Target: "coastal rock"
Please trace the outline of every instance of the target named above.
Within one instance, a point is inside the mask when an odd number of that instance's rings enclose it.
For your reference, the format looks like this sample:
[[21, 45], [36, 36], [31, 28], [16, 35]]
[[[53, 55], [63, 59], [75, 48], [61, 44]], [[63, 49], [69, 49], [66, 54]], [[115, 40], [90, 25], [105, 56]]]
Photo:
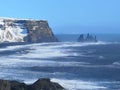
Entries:
[[[10, 88], [11, 86], [10, 90], [28, 90], [28, 85], [24, 84], [26, 83], [22, 83], [15, 81], [10, 81], [10, 86], [11, 84]], [[33, 90], [34, 90], [34, 89], [33, 88]]]
[[51, 28], [49, 26], [48, 22], [45, 20], [29, 20], [17, 19], [1, 18], [0, 19], [0, 42], [54, 42], [58, 41], [56, 37], [54, 35]]
[[59, 83], [54, 83], [49, 80], [51, 79], [39, 79], [39, 80], [34, 83], [34, 84], [30, 86], [29, 90], [63, 90], [63, 87], [58, 84]]
[[97, 40], [96, 36], [92, 35], [91, 35], [88, 33], [87, 35], [81, 34], [80, 35], [77, 41], [80, 42], [97, 42]]
[[36, 82], [31, 85], [28, 85], [24, 83], [22, 83], [15, 81], [1, 80], [0, 81], [0, 90], [64, 90], [64, 88], [60, 85], [57, 83], [51, 82], [49, 78], [42, 78], [44, 79], [40, 79], [36, 81]]
[[10, 88], [10, 82], [6, 80], [0, 80], [0, 90], [10, 90], [11, 86]]

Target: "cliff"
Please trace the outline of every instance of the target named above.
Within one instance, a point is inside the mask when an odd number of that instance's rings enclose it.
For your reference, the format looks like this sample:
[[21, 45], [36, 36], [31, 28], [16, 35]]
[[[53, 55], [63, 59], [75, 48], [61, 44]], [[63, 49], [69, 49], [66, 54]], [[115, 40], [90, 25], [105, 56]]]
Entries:
[[1, 18], [0, 21], [0, 42], [54, 42], [58, 41], [56, 37], [54, 35], [51, 28], [49, 26], [48, 22], [44, 20], [29, 20], [11, 19]]
[[80, 34], [80, 35], [77, 41], [80, 42], [97, 42], [97, 39], [95, 35], [91, 35], [88, 33], [87, 35], [83, 34]]

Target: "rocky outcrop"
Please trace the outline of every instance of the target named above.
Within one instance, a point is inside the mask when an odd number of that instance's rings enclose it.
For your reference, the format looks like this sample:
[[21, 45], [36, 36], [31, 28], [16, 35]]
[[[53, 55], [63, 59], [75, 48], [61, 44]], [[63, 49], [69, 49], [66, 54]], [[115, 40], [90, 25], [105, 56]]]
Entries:
[[31, 85], [26, 85], [25, 83], [21, 83], [16, 81], [0, 80], [0, 90], [64, 90], [64, 88], [60, 85], [57, 83], [51, 82], [50, 79], [46, 78], [42, 78], [44, 79], [40, 79], [36, 81], [36, 82]]
[[32, 83], [34, 84], [30, 86], [29, 90], [39, 90], [37, 89], [46, 90], [63, 90], [63, 87], [58, 84], [59, 83], [54, 83], [49, 80], [51, 79], [40, 79], [34, 83]]
[[87, 35], [81, 34], [80, 35], [77, 41], [80, 42], [97, 42], [97, 40], [96, 36], [91, 35], [88, 33]]
[[54, 42], [58, 41], [56, 37], [54, 35], [51, 28], [49, 26], [48, 22], [44, 20], [27, 20], [15, 19], [11, 19], [1, 18], [0, 21], [0, 42]]
[[47, 21], [41, 21], [43, 20], [39, 21], [27, 21], [26, 26], [28, 31], [28, 35], [24, 38], [25, 41], [30, 42], [52, 42], [57, 41], [57, 39], [54, 35], [51, 28], [49, 26]]
[[0, 90], [12, 90], [10, 89], [11, 87], [10, 82], [6, 80], [0, 80]]

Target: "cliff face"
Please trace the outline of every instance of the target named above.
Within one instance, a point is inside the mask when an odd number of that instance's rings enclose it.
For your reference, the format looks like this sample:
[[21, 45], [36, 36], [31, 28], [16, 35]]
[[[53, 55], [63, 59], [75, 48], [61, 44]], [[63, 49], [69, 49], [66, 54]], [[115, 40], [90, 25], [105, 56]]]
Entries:
[[57, 41], [57, 40], [48, 24], [48, 22], [43, 20], [26, 20], [10, 19], [0, 19], [0, 42], [53, 42]]
[[28, 30], [28, 36], [25, 37], [24, 40], [30, 42], [50, 42], [53, 41], [51, 42], [57, 41], [57, 40], [54, 35], [51, 28], [49, 26], [47, 21], [44, 21], [40, 20], [42, 21], [27, 21], [26, 26]]

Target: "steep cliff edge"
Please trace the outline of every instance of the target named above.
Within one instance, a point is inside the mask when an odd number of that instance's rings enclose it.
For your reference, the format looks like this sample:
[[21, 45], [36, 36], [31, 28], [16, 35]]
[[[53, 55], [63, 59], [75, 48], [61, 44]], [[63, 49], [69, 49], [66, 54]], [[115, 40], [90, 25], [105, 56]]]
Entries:
[[40, 20], [42, 21], [27, 21], [26, 24], [28, 31], [28, 36], [25, 37], [24, 40], [30, 42], [52, 42], [57, 41], [57, 40], [53, 33], [51, 28], [49, 26], [47, 21], [46, 21]]
[[51, 28], [49, 26], [48, 22], [44, 20], [26, 20], [14, 19], [0, 18], [0, 42], [54, 42], [58, 41], [56, 37], [54, 35]]

